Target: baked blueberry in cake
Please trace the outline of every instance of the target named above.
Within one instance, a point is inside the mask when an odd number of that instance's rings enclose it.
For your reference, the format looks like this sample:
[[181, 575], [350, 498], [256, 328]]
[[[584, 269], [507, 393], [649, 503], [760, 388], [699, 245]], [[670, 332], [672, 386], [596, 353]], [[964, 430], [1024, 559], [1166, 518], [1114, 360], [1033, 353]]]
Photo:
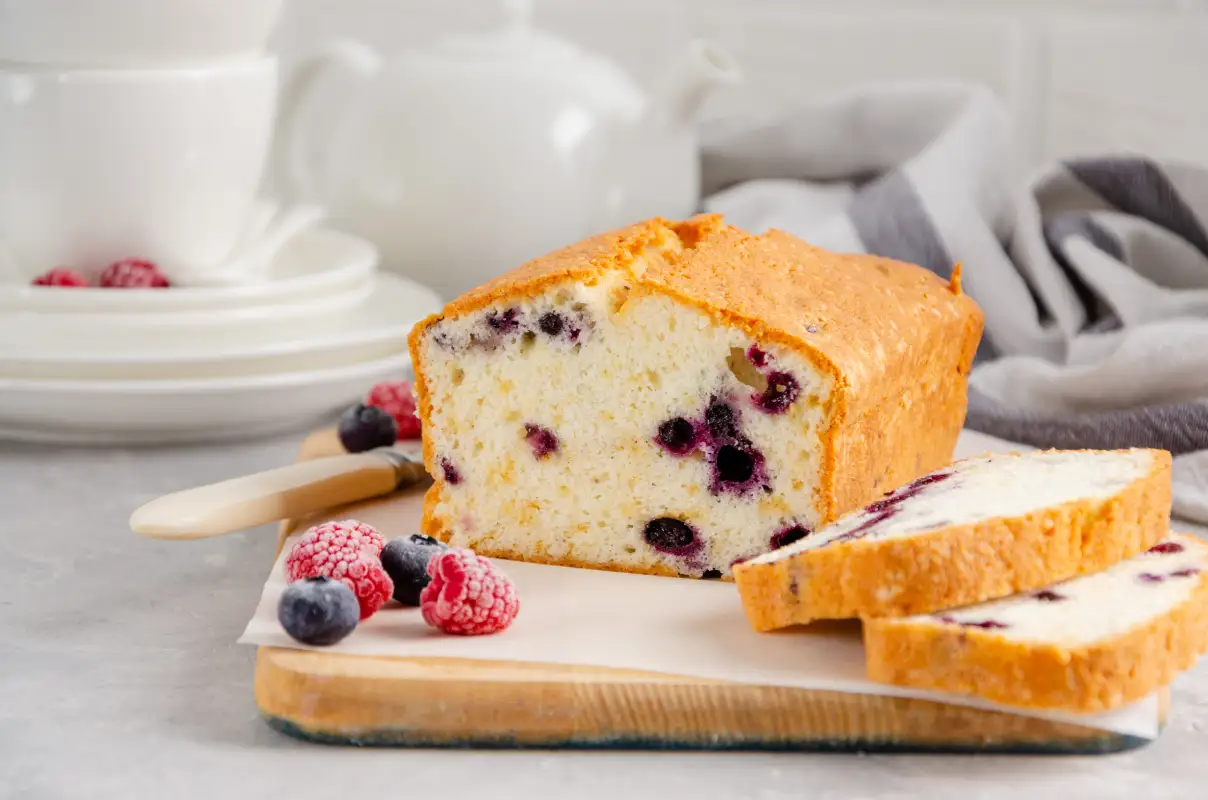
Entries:
[[581, 242], [535, 260], [464, 295], [414, 328], [410, 339], [427, 464], [435, 479], [425, 503], [424, 533], [488, 556], [666, 575], [729, 578], [734, 564], [809, 535], [840, 515], [949, 462], [965, 411], [965, 380], [982, 330], [982, 314], [958, 285], [917, 267], [881, 258], [828, 253], [778, 230], [755, 236], [724, 224], [716, 215], [680, 222], [651, 220]]
[[1142, 698], [1171, 681], [1208, 650], [1208, 546], [1195, 537], [1174, 534], [1137, 556], [1097, 573], [992, 602], [918, 616], [865, 620], [864, 629], [868, 675], [874, 680], [910, 687], [974, 694], [1015, 706], [1086, 712], [1105, 711]]
[[1156, 544], [1169, 531], [1171, 454], [1161, 450], [1135, 449], [1115, 451], [1040, 451], [1022, 454], [997, 454], [964, 460], [912, 481], [829, 526], [740, 565], [734, 574], [748, 618], [756, 629], [766, 630], [828, 618], [900, 616], [949, 608], [1045, 587], [1056, 581], [1107, 568]]

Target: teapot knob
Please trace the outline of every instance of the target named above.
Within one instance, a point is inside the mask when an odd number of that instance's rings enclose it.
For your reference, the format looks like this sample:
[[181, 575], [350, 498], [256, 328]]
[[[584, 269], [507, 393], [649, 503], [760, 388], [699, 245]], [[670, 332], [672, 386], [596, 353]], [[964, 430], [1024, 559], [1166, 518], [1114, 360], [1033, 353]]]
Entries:
[[530, 26], [533, 9], [532, 0], [503, 0], [504, 9], [508, 19], [508, 28], [514, 31], [527, 30]]

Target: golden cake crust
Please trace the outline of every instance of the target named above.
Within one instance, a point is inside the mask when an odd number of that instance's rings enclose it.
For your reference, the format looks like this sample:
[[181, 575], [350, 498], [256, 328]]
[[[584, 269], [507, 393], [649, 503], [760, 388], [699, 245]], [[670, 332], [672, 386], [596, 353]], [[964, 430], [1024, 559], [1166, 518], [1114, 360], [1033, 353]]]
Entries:
[[1014, 706], [1088, 713], [1106, 711], [1140, 699], [1169, 683], [1208, 650], [1208, 572], [1203, 572], [1189, 599], [1159, 617], [1103, 642], [1070, 649], [1047, 643], [1034, 643], [1006, 640], [990, 631], [890, 618], [864, 620], [864, 633], [868, 678], [895, 685], [975, 695]]
[[734, 570], [745, 612], [755, 630], [766, 631], [820, 619], [843, 618], [899, 617], [967, 605], [1044, 587], [1081, 574], [1098, 571], [1149, 549], [1168, 534], [1171, 499], [1171, 457], [1167, 451], [1154, 450], [1151, 471], [1109, 499], [1069, 502], [1016, 517], [1002, 517], [938, 529], [930, 534], [880, 540], [839, 542], [768, 563], [740, 563]]
[[[822, 446], [818, 507], [823, 524], [895, 487], [948, 463], [966, 412], [966, 381], [985, 320], [981, 311], [960, 289], [959, 265], [950, 283], [919, 267], [875, 256], [833, 254], [775, 229], [757, 237], [725, 224], [719, 215], [701, 215], [683, 222], [654, 219], [590, 238], [527, 263], [460, 296], [413, 328], [409, 340], [415, 372], [419, 415], [426, 429], [433, 413], [420, 350], [425, 333], [434, 324], [503, 303], [527, 300], [562, 282], [596, 283], [606, 273], [623, 272], [628, 290], [658, 292], [696, 308], [722, 324], [742, 330], [755, 341], [774, 343], [796, 352], [833, 380], [826, 430], [818, 431]], [[430, 535], [447, 537], [444, 523], [434, 514], [445, 485], [434, 464], [433, 444], [425, 434], [424, 458], [436, 480], [425, 501], [424, 530]]]

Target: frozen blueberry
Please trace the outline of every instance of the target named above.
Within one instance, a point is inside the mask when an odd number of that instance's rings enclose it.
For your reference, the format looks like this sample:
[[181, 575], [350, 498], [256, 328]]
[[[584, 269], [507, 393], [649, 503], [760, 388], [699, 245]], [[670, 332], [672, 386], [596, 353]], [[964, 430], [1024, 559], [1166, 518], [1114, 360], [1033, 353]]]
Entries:
[[1163, 576], [1151, 573], [1142, 573], [1137, 576], [1139, 580], [1146, 583], [1161, 583], [1165, 578]]
[[449, 548], [445, 544], [431, 537], [416, 534], [408, 537], [395, 539], [387, 543], [381, 553], [381, 561], [384, 569], [394, 583], [393, 598], [404, 605], [415, 606], [420, 605], [420, 594], [430, 581], [427, 571], [428, 562], [436, 554]]
[[732, 445], [724, 445], [718, 450], [716, 462], [717, 477], [724, 483], [739, 484], [745, 483], [751, 479], [755, 470], [755, 461], [751, 453]]
[[717, 438], [734, 438], [738, 436], [738, 430], [733, 408], [723, 401], [715, 400], [708, 407], [705, 414], [706, 424], [711, 435]]
[[356, 453], [394, 444], [398, 431], [397, 423], [384, 409], [359, 403], [346, 410], [340, 418], [337, 429], [340, 442], [349, 453]]
[[660, 444], [671, 452], [680, 455], [690, 452], [695, 446], [697, 442], [696, 428], [687, 420], [682, 417], [677, 417], [663, 423], [659, 426], [657, 438]]
[[691, 526], [681, 520], [669, 517], [661, 517], [649, 521], [645, 526], [643, 535], [646, 542], [655, 549], [672, 554], [682, 554], [693, 549], [698, 545], [695, 532]]
[[758, 408], [770, 414], [777, 414], [785, 412], [796, 400], [800, 392], [799, 384], [791, 375], [785, 372], [772, 372], [767, 377], [767, 388], [762, 394], [754, 396], [753, 400]]
[[534, 457], [540, 460], [559, 450], [559, 441], [556, 435], [549, 429], [533, 424], [525, 424], [525, 439], [532, 448]]
[[1197, 568], [1187, 568], [1179, 570], [1170, 573], [1170, 577], [1182, 578], [1183, 577], [1190, 577], [1198, 574], [1200, 570]]
[[343, 639], [356, 628], [360, 614], [359, 603], [353, 591], [344, 583], [325, 577], [312, 577], [291, 583], [281, 595], [278, 608], [278, 620], [286, 632], [294, 639], [304, 644], [322, 646], [333, 644]]
[[749, 362], [757, 368], [762, 368], [766, 366], [770, 357], [766, 352], [761, 349], [756, 345], [751, 345], [746, 354]]
[[544, 314], [539, 318], [538, 326], [542, 332], [552, 337], [556, 337], [562, 334], [565, 327], [565, 320], [561, 315], [552, 311]]
[[795, 525], [779, 531], [772, 536], [770, 542], [770, 548], [777, 549], [786, 546], [802, 539], [809, 535], [811, 531], [807, 528], [801, 525]]

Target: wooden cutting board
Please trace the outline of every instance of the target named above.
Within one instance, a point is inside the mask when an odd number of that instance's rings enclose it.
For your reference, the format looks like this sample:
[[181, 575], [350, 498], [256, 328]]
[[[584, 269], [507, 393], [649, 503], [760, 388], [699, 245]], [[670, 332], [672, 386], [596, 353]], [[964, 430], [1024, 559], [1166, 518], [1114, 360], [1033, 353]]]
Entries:
[[[258, 708], [271, 726], [290, 735], [321, 743], [386, 746], [799, 750], [941, 752], [1102, 753], [1131, 749], [1146, 744], [1146, 739], [1070, 724], [924, 700], [723, 682], [646, 672], [548, 664], [451, 659], [370, 657], [261, 646], [256, 661], [254, 686]], [[368, 506], [393, 502], [385, 498], [282, 523], [278, 549], [289, 534], [327, 519], [355, 517]], [[310, 435], [301, 448], [302, 460], [342, 452], [332, 431]], [[1163, 693], [1161, 708], [1165, 719], [1169, 693]]]

